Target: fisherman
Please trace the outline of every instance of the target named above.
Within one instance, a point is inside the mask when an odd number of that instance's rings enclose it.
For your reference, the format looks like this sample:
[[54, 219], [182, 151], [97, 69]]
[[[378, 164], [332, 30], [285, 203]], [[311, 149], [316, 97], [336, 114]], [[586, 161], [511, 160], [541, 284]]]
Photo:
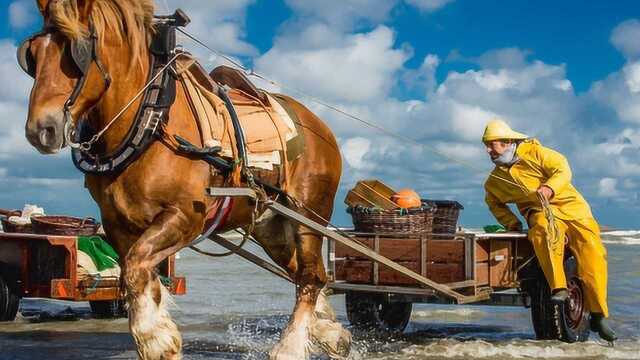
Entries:
[[[601, 338], [610, 342], [616, 340], [616, 335], [606, 322], [608, 315], [607, 298], [607, 269], [606, 250], [601, 242], [599, 225], [594, 218], [587, 202], [571, 183], [572, 174], [567, 159], [561, 154], [540, 144], [537, 140], [512, 130], [503, 120], [495, 119], [487, 124], [482, 140], [492, 161], [496, 166], [485, 183], [486, 201], [492, 213], [505, 228], [511, 231], [522, 231], [522, 224], [518, 218], [508, 207], [507, 203], [515, 203], [529, 227], [528, 238], [532, 243], [537, 258], [552, 291], [551, 301], [558, 304], [564, 303], [568, 296], [567, 285], [563, 266], [565, 235], [569, 238], [568, 245], [577, 260], [578, 274], [584, 285], [586, 307], [591, 313], [590, 329], [598, 333]], [[551, 214], [545, 214], [543, 203], [547, 203]], [[549, 226], [548, 218], [555, 219], [555, 226]]]

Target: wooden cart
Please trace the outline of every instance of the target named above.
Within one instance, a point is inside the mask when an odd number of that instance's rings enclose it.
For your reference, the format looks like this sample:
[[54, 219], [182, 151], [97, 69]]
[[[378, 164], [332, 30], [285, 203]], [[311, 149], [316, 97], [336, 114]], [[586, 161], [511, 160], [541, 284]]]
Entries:
[[[587, 340], [589, 333], [589, 314], [585, 308], [581, 282], [576, 273], [575, 259], [568, 253], [565, 263], [570, 295], [569, 301], [563, 305], [554, 305], [549, 301], [550, 291], [535, 258], [532, 247], [525, 233], [461, 233], [448, 235], [426, 234], [421, 235], [367, 234], [349, 231], [344, 234], [353, 240], [405, 269], [394, 269], [370, 258], [370, 254], [359, 251], [341, 242], [329, 239], [328, 254], [328, 265], [329, 287], [336, 293], [346, 293], [346, 307], [349, 320], [355, 327], [372, 328], [394, 331], [402, 331], [408, 323], [413, 303], [436, 303], [517, 306], [531, 307], [535, 333], [539, 339], [555, 339], [571, 342]], [[441, 289], [435, 288], [430, 284], [413, 275], [417, 275], [439, 285]]]
[[[550, 290], [536, 260], [526, 234], [514, 233], [489, 234], [462, 233], [447, 235], [424, 234], [419, 236], [391, 234], [365, 234], [328, 228], [275, 201], [263, 201], [261, 205], [277, 214], [306, 227], [324, 237], [328, 242], [328, 288], [335, 294], [346, 293], [347, 316], [355, 327], [376, 328], [388, 331], [402, 331], [408, 323], [413, 303], [507, 305], [531, 307], [534, 331], [539, 339], [556, 339], [568, 342], [583, 341], [588, 338], [590, 315], [585, 306], [582, 283], [577, 275], [575, 258], [565, 250], [565, 273], [567, 277], [569, 300], [563, 304], [553, 304], [550, 300]], [[209, 235], [210, 239], [247, 260], [288, 281], [294, 282], [283, 269], [239, 247], [217, 235]], [[243, 197], [258, 201], [256, 192], [247, 188], [208, 188], [209, 196]]]
[[[0, 233], [0, 321], [12, 321], [16, 315], [20, 298], [48, 298], [75, 301], [89, 301], [93, 313], [98, 317], [115, 317], [123, 315], [120, 280], [116, 278], [99, 278], [79, 279], [77, 271], [77, 236], [56, 236], [10, 233]], [[185, 277], [175, 277], [175, 259], [172, 255], [159, 266], [158, 272], [165, 279], [172, 294], [183, 295], [186, 291]]]

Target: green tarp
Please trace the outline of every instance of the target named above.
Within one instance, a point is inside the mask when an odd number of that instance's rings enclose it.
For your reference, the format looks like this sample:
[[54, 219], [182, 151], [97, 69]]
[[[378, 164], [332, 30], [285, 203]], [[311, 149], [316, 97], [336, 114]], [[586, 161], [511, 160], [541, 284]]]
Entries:
[[114, 268], [118, 264], [119, 256], [109, 244], [99, 236], [93, 236], [89, 237], [79, 236], [77, 244], [78, 250], [87, 254], [93, 261], [98, 271], [102, 271], [106, 269]]

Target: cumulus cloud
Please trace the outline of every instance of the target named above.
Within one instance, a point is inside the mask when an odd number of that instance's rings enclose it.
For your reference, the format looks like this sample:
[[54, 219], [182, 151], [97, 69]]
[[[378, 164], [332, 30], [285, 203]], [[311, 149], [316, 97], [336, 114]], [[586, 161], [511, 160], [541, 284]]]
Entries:
[[611, 34], [610, 40], [612, 44], [628, 58], [630, 59], [637, 58], [640, 54], [640, 43], [637, 41], [640, 37], [640, 21], [637, 19], [631, 19], [621, 23], [614, 28]]
[[[334, 43], [312, 48], [299, 48], [287, 45], [289, 38], [281, 38], [274, 47], [254, 62], [258, 71], [269, 75], [276, 80], [294, 87], [308, 93], [331, 101], [335, 100], [357, 102], [369, 101], [383, 97], [389, 92], [393, 84], [395, 74], [409, 57], [407, 50], [394, 48], [394, 32], [386, 26], [380, 26], [370, 32], [343, 36], [333, 33], [332, 37], [338, 39]], [[300, 37], [308, 37], [313, 41], [315, 29], [308, 33], [300, 33]], [[299, 37], [295, 36], [292, 40], [295, 44], [299, 41]], [[323, 31], [331, 33], [326, 27]]]
[[[156, 13], [164, 12], [171, 13], [177, 8], [182, 8], [193, 21], [186, 30], [195, 35], [209, 46], [224, 53], [241, 56], [254, 56], [258, 54], [256, 47], [246, 41], [246, 33], [245, 24], [247, 8], [256, 0], [223, 0], [211, 1], [189, 0], [156, 0]], [[213, 56], [207, 51], [200, 48], [189, 40], [179, 35], [182, 42], [189, 45], [189, 49], [201, 58], [213, 60]]]
[[423, 11], [430, 12], [436, 11], [450, 3], [455, 0], [407, 0], [407, 3], [416, 7]]
[[617, 188], [618, 181], [615, 178], [602, 178], [599, 182], [598, 194], [602, 197], [616, 197], [620, 195], [620, 193]]

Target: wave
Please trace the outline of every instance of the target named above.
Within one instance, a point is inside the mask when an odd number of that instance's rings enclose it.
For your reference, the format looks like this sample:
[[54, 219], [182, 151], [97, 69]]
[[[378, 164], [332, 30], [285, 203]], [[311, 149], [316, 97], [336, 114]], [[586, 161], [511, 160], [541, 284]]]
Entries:
[[492, 343], [480, 340], [470, 341], [462, 341], [447, 339], [437, 341], [427, 345], [412, 345], [401, 350], [399, 354], [385, 354], [379, 357], [373, 357], [373, 359], [403, 359], [407, 360], [414, 359], [435, 359], [450, 358], [457, 359], [466, 358], [483, 359], [506, 358], [540, 358], [563, 359], [578, 359], [583, 358], [588, 353], [590, 358], [607, 359], [630, 359], [637, 358], [638, 342], [619, 342], [614, 349], [593, 341], [576, 344], [569, 344], [557, 342], [524, 340], [518, 340], [507, 343]]
[[615, 231], [607, 231], [600, 233], [603, 235], [621, 237], [623, 237], [640, 236], [640, 230], [619, 230]]
[[606, 238], [601, 241], [606, 244], [611, 244], [632, 245], [640, 245], [640, 238], [624, 237], [619, 238], [621, 239], [606, 239]]

